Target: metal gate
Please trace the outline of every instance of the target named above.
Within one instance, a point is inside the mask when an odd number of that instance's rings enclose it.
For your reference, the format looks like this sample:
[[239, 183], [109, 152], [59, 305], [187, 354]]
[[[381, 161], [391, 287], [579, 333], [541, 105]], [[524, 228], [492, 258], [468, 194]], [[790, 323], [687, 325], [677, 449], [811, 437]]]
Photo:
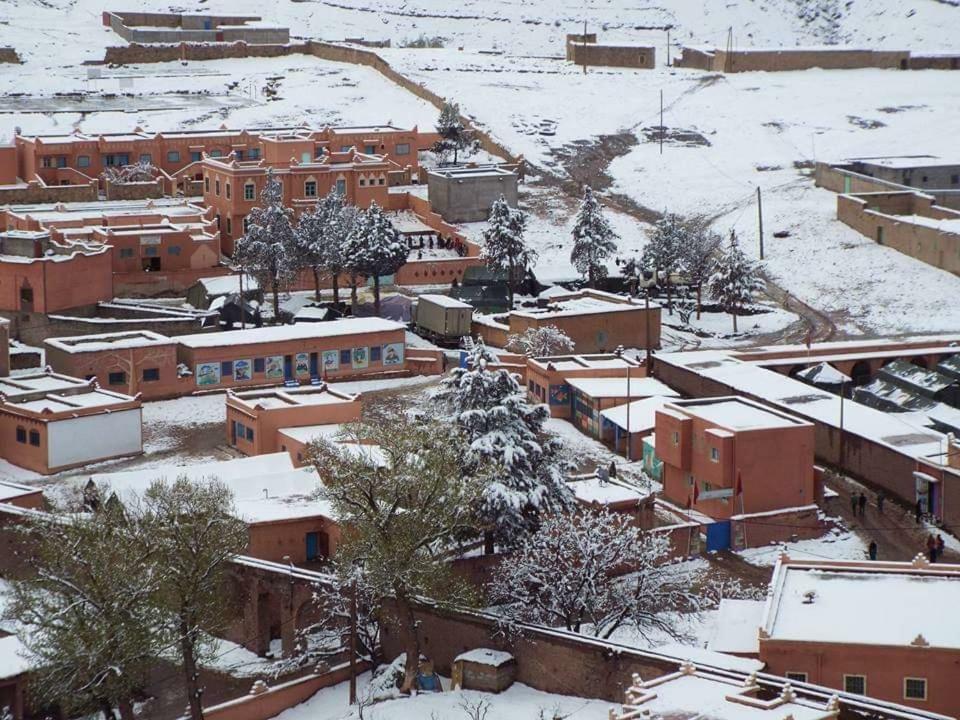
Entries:
[[731, 525], [730, 521], [718, 521], [706, 526], [706, 551], [710, 552], [730, 549], [731, 541]]

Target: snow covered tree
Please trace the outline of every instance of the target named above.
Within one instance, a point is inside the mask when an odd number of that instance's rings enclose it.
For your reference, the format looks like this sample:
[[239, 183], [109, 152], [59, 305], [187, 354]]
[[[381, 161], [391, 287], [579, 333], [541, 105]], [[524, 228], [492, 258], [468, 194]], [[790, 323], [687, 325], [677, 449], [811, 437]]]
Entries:
[[691, 573], [669, 562], [669, 539], [664, 535], [645, 532], [636, 527], [629, 516], [603, 511], [585, 511], [573, 516], [559, 514], [548, 517], [540, 528], [502, 562], [489, 588], [492, 601], [504, 604], [503, 610], [510, 620], [564, 628], [570, 631], [608, 638], [620, 627], [629, 626], [647, 639], [654, 633], [665, 633], [678, 639], [683, 636], [674, 619], [676, 611], [697, 611], [707, 604], [693, 588]]
[[521, 334], [511, 334], [508, 338], [507, 349], [531, 357], [546, 357], [573, 352], [575, 344], [567, 334], [554, 325], [548, 325], [536, 328], [529, 328]]
[[93, 512], [38, 516], [26, 519], [23, 533], [24, 575], [10, 585], [4, 616], [23, 628], [21, 638], [37, 670], [31, 673], [30, 689], [43, 703], [56, 704], [70, 717], [102, 711], [106, 720], [114, 720], [114, 708], [118, 709], [123, 720], [134, 720], [133, 701], [146, 684], [149, 672], [164, 640], [157, 628], [150, 598], [158, 590], [161, 577], [150, 570], [151, 549], [131, 536], [130, 523], [118, 503], [108, 501]]
[[274, 323], [280, 319], [279, 293], [296, 275], [303, 266], [298, 239], [292, 223], [292, 211], [283, 205], [282, 184], [274, 177], [272, 167], [268, 172], [266, 182], [261, 194], [261, 206], [253, 208], [247, 217], [247, 231], [236, 242], [234, 259], [242, 269], [257, 278], [261, 288], [270, 288], [273, 294]]
[[104, 170], [103, 174], [103, 178], [113, 184], [121, 185], [139, 182], [150, 182], [154, 180], [157, 174], [157, 169], [150, 162], [144, 161], [140, 161], [136, 163], [119, 167], [115, 166], [109, 167]]
[[607, 269], [604, 261], [616, 252], [617, 248], [616, 242], [617, 236], [603, 212], [603, 208], [588, 185], [584, 190], [584, 194], [572, 233], [573, 237], [573, 247], [571, 253], [571, 261], [578, 272], [587, 277], [589, 286], [596, 287], [596, 281], [607, 277]]
[[737, 314], [752, 301], [754, 295], [762, 286], [757, 265], [755, 262], [746, 257], [739, 245], [735, 233], [731, 232], [729, 243], [727, 247], [717, 260], [714, 271], [709, 280], [709, 287], [711, 294], [732, 317], [734, 334], [737, 332]]
[[658, 220], [653, 233], [643, 251], [642, 260], [644, 266], [654, 271], [658, 276], [662, 275], [667, 289], [668, 311], [672, 313], [671, 278], [682, 266], [684, 248], [688, 233], [683, 221], [678, 215], [668, 213]]
[[470, 476], [482, 471], [486, 478], [477, 509], [478, 520], [488, 533], [488, 550], [491, 539], [495, 538], [507, 545], [517, 543], [523, 534], [536, 528], [543, 515], [571, 508], [572, 496], [563, 476], [572, 468], [564, 455], [561, 441], [545, 432], [545, 424], [550, 415], [547, 405], [530, 405], [516, 377], [505, 370], [490, 371], [484, 353], [486, 349], [481, 342], [475, 348], [468, 368], [456, 368], [444, 379], [434, 396], [440, 412], [464, 434], [468, 445], [460, 453], [463, 475]]
[[490, 213], [488, 227], [483, 231], [484, 245], [481, 256], [489, 267], [506, 272], [508, 286], [510, 307], [513, 307], [515, 290], [521, 281], [528, 267], [536, 263], [537, 253], [527, 245], [523, 237], [527, 221], [526, 214], [519, 209], [511, 208], [502, 194], [492, 205]]
[[452, 152], [453, 156], [453, 164], [457, 163], [459, 154], [469, 155], [476, 151], [477, 143], [473, 132], [467, 129], [462, 121], [458, 104], [445, 101], [435, 127], [440, 138], [433, 146], [433, 151], [443, 164]]
[[[315, 284], [315, 298], [321, 299], [321, 276], [327, 269], [327, 257], [331, 243], [331, 227], [335, 224], [344, 205], [343, 196], [333, 188], [324, 198], [320, 199], [315, 207], [302, 213], [296, 228], [296, 240], [301, 264], [312, 271]], [[338, 243], [335, 254], [339, 255], [340, 248]]]
[[[471, 510], [475, 505], [478, 479], [460, 477], [460, 457], [463, 441], [453, 430], [438, 423], [410, 417], [408, 413], [394, 410], [379, 412], [373, 408], [361, 422], [347, 426], [340, 440], [378, 445], [385, 462], [376, 467], [364, 453], [349, 452], [323, 439], [308, 446], [307, 457], [326, 481], [319, 495], [331, 504], [344, 532], [337, 553], [341, 568], [358, 568], [377, 602], [390, 596], [393, 608], [387, 621], [401, 636], [407, 653], [402, 691], [410, 691], [416, 677], [420, 646], [413, 609], [415, 598], [423, 595], [438, 603], [470, 604], [474, 594], [466, 581], [452, 573], [447, 554], [458, 538], [475, 531]], [[341, 584], [349, 581], [349, 577], [341, 577]]]
[[681, 262], [685, 273], [696, 289], [696, 311], [698, 321], [701, 315], [703, 285], [708, 282], [714, 270], [716, 255], [722, 243], [722, 239], [720, 235], [710, 229], [705, 218], [695, 218], [687, 222], [687, 232], [682, 251]]
[[367, 210], [361, 211], [343, 245], [343, 254], [347, 259], [347, 265], [357, 273], [373, 278], [375, 315], [380, 315], [380, 276], [393, 274], [408, 261], [409, 250], [406, 244], [387, 216], [375, 202]]
[[232, 495], [226, 486], [213, 478], [197, 484], [182, 476], [171, 484], [161, 480], [153, 482], [145, 493], [138, 523], [142, 534], [153, 548], [152, 563], [161, 580], [155, 599], [155, 614], [165, 623], [168, 635], [177, 641], [171, 646], [181, 661], [191, 719], [202, 720], [202, 689], [199, 683], [199, 665], [215, 651], [214, 637], [221, 635], [235, 617], [226, 588], [230, 558], [246, 549], [248, 541], [248, 531], [245, 523], [235, 516]]

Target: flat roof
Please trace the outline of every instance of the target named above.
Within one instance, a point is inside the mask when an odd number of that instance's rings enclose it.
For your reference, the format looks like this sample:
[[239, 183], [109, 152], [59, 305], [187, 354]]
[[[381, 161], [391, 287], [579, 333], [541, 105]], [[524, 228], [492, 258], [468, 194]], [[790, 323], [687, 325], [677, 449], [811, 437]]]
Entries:
[[[632, 299], [613, 296], [609, 299], [585, 295], [578, 297], [552, 300], [548, 306], [544, 308], [513, 310], [512, 314], [522, 317], [537, 319], [568, 316], [589, 315], [611, 312], [622, 312], [644, 310], [645, 305]], [[658, 304], [651, 302], [650, 309], [659, 308]]]
[[707, 645], [708, 649], [716, 652], [738, 654], [759, 654], [759, 631], [763, 617], [765, 602], [761, 600], [729, 599], [724, 597], [720, 603], [715, 629]]
[[149, 330], [131, 331], [67, 337], [49, 338], [43, 342], [51, 347], [73, 354], [165, 345], [175, 345], [177, 340]]
[[313, 406], [350, 403], [354, 402], [360, 398], [360, 393], [347, 393], [333, 389], [326, 383], [316, 386], [308, 385], [295, 388], [274, 388], [258, 390], [250, 390], [238, 392], [232, 390], [228, 390], [228, 398], [239, 402], [251, 408], [277, 409], [281, 408], [303, 406]]
[[305, 323], [290, 325], [268, 326], [214, 333], [208, 333], [179, 336], [177, 341], [187, 348], [208, 348], [229, 345], [251, 345], [255, 344], [328, 337], [349, 336], [368, 333], [405, 330], [405, 324], [374, 317], [351, 318], [319, 323]]
[[588, 378], [575, 377], [567, 379], [567, 384], [585, 394], [595, 398], [618, 398], [635, 397], [640, 398], [656, 396], [679, 397], [678, 393], [662, 382], [654, 378], [630, 378], [628, 388], [628, 379], [624, 377], [602, 378]]
[[772, 640], [786, 640], [909, 647], [920, 635], [932, 647], [960, 649], [960, 623], [955, 622], [956, 609], [960, 603], [960, 566], [943, 564], [916, 566], [910, 563], [817, 563], [780, 560], [772, 582], [772, 594], [766, 608], [763, 627]]
[[473, 309], [473, 306], [468, 303], [446, 295], [436, 294], [425, 294], [418, 296], [418, 300], [425, 300], [436, 305], [449, 309]]
[[553, 366], [553, 370], [561, 373], [587, 369], [623, 369], [640, 367], [640, 363], [625, 356], [619, 356], [612, 354], [594, 354], [592, 355], [573, 355], [540, 357], [532, 359], [531, 362], [542, 368], [546, 369], [548, 364]]
[[671, 398], [663, 396], [654, 396], [634, 401], [601, 411], [601, 417], [619, 427], [632, 433], [652, 431], [655, 427], [656, 421], [656, 411], [664, 407], [667, 403], [671, 402]]
[[22, 485], [5, 480], [0, 482], [0, 502], [7, 502], [17, 498], [35, 494], [42, 493], [42, 489], [38, 487], [34, 487]]
[[722, 427], [734, 430], [744, 430], [793, 427], [807, 424], [800, 419], [788, 417], [782, 414], [768, 409], [739, 397], [730, 397], [716, 400], [708, 398], [674, 402], [671, 406], [682, 409], [683, 413], [695, 416]]
[[602, 505], [627, 502], [639, 503], [649, 497], [650, 493], [612, 479], [605, 480], [595, 477], [571, 480], [566, 484], [579, 501], [590, 504], [595, 503]]

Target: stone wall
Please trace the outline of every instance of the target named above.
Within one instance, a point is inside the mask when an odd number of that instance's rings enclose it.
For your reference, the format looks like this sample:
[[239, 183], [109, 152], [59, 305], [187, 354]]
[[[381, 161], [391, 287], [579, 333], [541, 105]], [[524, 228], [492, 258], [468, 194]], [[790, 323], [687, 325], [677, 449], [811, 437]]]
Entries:
[[135, 200], [165, 197], [163, 178], [158, 178], [152, 182], [113, 183], [108, 179], [105, 183], [105, 194], [107, 200]]
[[[915, 192], [914, 188], [900, 184], [858, 173], [848, 167], [821, 162], [818, 162], [815, 167], [814, 177], [816, 185], [837, 193], [851, 194], [896, 191]], [[937, 205], [949, 209], [960, 210], [960, 190], [924, 189], [924, 193], [934, 198]]]
[[19, 64], [21, 61], [14, 47], [0, 47], [0, 63], [4, 63]]
[[0, 187], [0, 205], [70, 202], [89, 202], [98, 200], [98, 185], [96, 181], [86, 185], [54, 185], [46, 186], [34, 181], [23, 185]]
[[912, 70], [960, 70], [960, 55], [935, 55], [917, 56], [911, 55], [908, 66]]
[[566, 59], [577, 65], [617, 67], [641, 69], [653, 69], [655, 65], [655, 48], [651, 46], [619, 46], [578, 42], [568, 40], [566, 50]]
[[870, 68], [913, 70], [929, 69], [950, 70], [960, 69], [960, 55], [935, 55], [913, 56], [910, 51], [882, 51], [866, 49], [835, 48], [761, 49], [743, 49], [730, 52], [717, 48], [712, 49], [683, 47], [679, 58], [675, 59], [674, 66], [708, 71], [732, 73], [737, 72], [766, 71], [770, 72], [803, 70], [815, 68], [830, 69], [847, 69]]

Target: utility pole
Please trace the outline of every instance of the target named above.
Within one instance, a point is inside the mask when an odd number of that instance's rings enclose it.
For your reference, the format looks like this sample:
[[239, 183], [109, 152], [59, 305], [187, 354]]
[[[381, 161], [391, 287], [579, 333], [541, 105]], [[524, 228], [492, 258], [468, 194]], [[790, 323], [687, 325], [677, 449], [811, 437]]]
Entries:
[[761, 189], [758, 185], [757, 189], [758, 211], [759, 233], [759, 256], [762, 261], [764, 258], [764, 236], [763, 227], [762, 204], [762, 198]]
[[652, 377], [651, 370], [652, 370], [651, 361], [650, 324], [650, 311], [649, 296], [650, 288], [645, 288], [645, 344], [646, 348], [645, 367], [646, 377]]
[[627, 395], [626, 412], [627, 416], [626, 441], [626, 459], [628, 463], [631, 462], [631, 444], [630, 413], [631, 395], [630, 391], [631, 381], [631, 367], [628, 359], [627, 374], [626, 378], [627, 384]]
[[357, 701], [357, 679], [356, 656], [357, 634], [357, 582], [354, 576], [351, 589], [350, 612], [349, 663], [350, 667], [349, 696], [349, 704], [354, 705]]
[[664, 122], [663, 117], [663, 91], [661, 88], [660, 93], [660, 145], [659, 149], [661, 156], [663, 153], [663, 142], [665, 130]]
[[587, 20], [585, 16], [584, 23], [584, 30], [582, 38], [583, 42], [582, 44], [583, 48], [583, 72], [586, 76], [587, 72], [587, 53], [586, 49], [587, 45]]
[[666, 64], [668, 67], [671, 65], [670, 50], [670, 29], [669, 26], [666, 30]]

